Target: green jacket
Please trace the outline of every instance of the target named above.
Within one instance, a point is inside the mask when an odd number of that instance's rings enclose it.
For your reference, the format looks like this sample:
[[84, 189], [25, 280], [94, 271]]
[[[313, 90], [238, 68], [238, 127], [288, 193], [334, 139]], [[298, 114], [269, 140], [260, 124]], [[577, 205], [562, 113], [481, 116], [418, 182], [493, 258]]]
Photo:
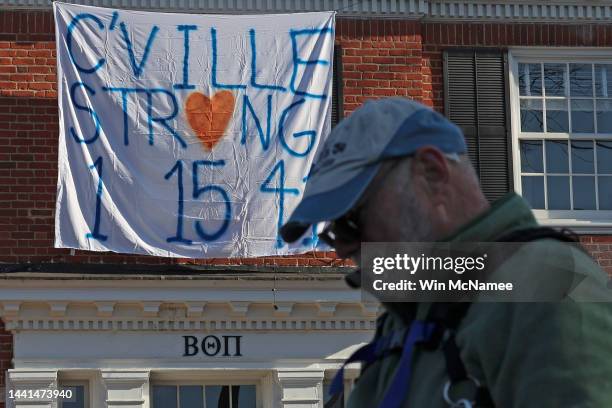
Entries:
[[[523, 273], [536, 274], [543, 280], [553, 282], [561, 269], [584, 279], [568, 299], [555, 303], [501, 303], [473, 302], [458, 329], [456, 340], [468, 373], [486, 385], [497, 407], [545, 408], [576, 407], [612, 407], [612, 306], [605, 273], [583, 252], [557, 240], [545, 239], [525, 244], [499, 267], [498, 273]], [[492, 241], [513, 230], [538, 226], [531, 211], [522, 198], [514, 194], [510, 194], [492, 206], [490, 210], [450, 237], [447, 241], [480, 242]], [[440, 351], [428, 351], [417, 348], [413, 356], [413, 371], [404, 407], [449, 407], [443, 398], [443, 387], [447, 379], [444, 356]], [[395, 353], [374, 363], [363, 371], [349, 397], [348, 408], [376, 408], [392, 379], [400, 354]], [[383, 335], [403, 327], [403, 321], [392, 309], [403, 304], [386, 304], [388, 315], [382, 330]], [[473, 398], [473, 388], [468, 384], [461, 384], [452, 390], [454, 398]], [[429, 304], [418, 304], [417, 318], [425, 318]], [[597, 301], [584, 302], [584, 298]]]

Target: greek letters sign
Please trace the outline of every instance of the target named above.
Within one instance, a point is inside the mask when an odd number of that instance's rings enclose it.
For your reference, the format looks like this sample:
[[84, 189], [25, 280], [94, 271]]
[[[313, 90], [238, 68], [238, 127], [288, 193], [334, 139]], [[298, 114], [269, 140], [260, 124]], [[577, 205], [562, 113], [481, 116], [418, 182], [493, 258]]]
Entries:
[[154, 13], [81, 6], [54, 2], [57, 44], [60, 126], [58, 191], [56, 207], [55, 246], [174, 257], [213, 257], [258, 256], [302, 252], [316, 247], [316, 226], [294, 245], [288, 246], [278, 237], [278, 229], [298, 203], [316, 150], [330, 130], [334, 12], [274, 15], [224, 16]]
[[221, 335], [223, 336], [208, 335], [201, 338], [190, 335], [188, 336], [183, 336], [184, 342], [184, 351], [183, 356], [188, 357], [196, 356], [198, 355], [212, 357], [242, 357], [241, 348], [241, 340], [242, 336], [232, 335]]

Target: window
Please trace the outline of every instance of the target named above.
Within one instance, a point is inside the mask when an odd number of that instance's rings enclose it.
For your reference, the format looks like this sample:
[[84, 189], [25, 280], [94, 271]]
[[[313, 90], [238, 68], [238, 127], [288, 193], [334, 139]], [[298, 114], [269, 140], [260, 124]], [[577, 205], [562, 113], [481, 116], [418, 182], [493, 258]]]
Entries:
[[89, 406], [88, 399], [88, 388], [86, 383], [74, 382], [63, 382], [59, 388], [61, 390], [71, 391], [70, 398], [64, 398], [58, 399], [59, 403], [58, 406], [61, 408], [86, 408]]
[[152, 393], [152, 408], [256, 408], [256, 385], [154, 385]]
[[529, 202], [538, 218], [546, 223], [571, 226], [592, 225], [606, 225], [612, 218], [612, 53], [595, 55], [582, 52], [560, 51], [519, 51], [512, 51], [511, 76], [511, 91], [515, 189]]

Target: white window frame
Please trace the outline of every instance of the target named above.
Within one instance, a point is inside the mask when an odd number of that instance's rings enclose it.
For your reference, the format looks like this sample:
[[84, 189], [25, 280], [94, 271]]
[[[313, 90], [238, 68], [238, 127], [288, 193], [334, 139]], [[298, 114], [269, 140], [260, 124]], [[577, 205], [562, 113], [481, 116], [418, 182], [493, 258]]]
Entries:
[[[90, 385], [88, 380], [69, 380], [63, 381], [59, 380], [59, 391], [68, 388], [66, 387], [83, 386], [84, 388], [84, 408], [90, 408]], [[63, 401], [59, 401], [58, 408], [63, 408]]]
[[[590, 140], [599, 138], [595, 135], [591, 134], [551, 133], [526, 133], [521, 136], [520, 127], [520, 105], [518, 77], [518, 63], [578, 63], [582, 62], [591, 64], [604, 63], [612, 64], [612, 48], [592, 48], [530, 47], [528, 48], [510, 48], [508, 54], [510, 107], [511, 121], [513, 172], [514, 189], [518, 194], [522, 194], [521, 171], [519, 140], [537, 139], [541, 140], [552, 139]], [[612, 210], [550, 210], [534, 209], [533, 213], [540, 224], [557, 227], [569, 227], [580, 233], [598, 233], [603, 234], [612, 233]], [[612, 135], [607, 135], [601, 137], [612, 141]]]
[[[258, 408], [262, 408], [261, 384], [259, 379], [247, 380], [226, 380], [222, 379], [216, 380], [196, 380], [189, 381], [185, 380], [176, 381], [168, 380], [153, 381], [150, 385], [150, 406], [154, 408], [153, 395], [153, 387], [158, 386], [173, 386], [177, 387], [184, 386], [200, 386], [204, 387], [209, 386], [232, 386], [253, 385], [255, 386], [256, 406]], [[179, 394], [177, 393], [177, 399]]]

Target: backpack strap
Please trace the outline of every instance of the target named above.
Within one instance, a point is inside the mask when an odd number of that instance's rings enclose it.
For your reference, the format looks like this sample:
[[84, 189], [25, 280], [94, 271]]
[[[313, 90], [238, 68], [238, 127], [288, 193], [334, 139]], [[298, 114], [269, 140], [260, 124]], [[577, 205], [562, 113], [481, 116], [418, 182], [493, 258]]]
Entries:
[[459, 326], [471, 305], [471, 302], [439, 302], [432, 304], [428, 314], [428, 320], [437, 322], [437, 326], [441, 329], [432, 343], [427, 345], [426, 350], [431, 351], [440, 349], [444, 355], [445, 362], [448, 379], [444, 387], [443, 396], [446, 402], [451, 406], [459, 406], [459, 401], [452, 400], [450, 394], [453, 385], [471, 380], [475, 387], [474, 398], [465, 406], [486, 407], [494, 407], [494, 404], [487, 388], [476, 379], [469, 374], [461, 357], [459, 347], [456, 342], [456, 333]]
[[556, 229], [549, 227], [534, 227], [532, 228], [515, 230], [496, 239], [496, 242], [529, 242], [541, 239], [555, 239], [564, 242], [579, 243], [579, 238], [577, 234], [568, 228]]
[[421, 320], [414, 320], [411, 324], [405, 339], [401, 356], [391, 382], [387, 388], [384, 396], [377, 408], [400, 408], [409, 391], [409, 386], [412, 374], [412, 356], [415, 347], [420, 344], [429, 340], [433, 334], [436, 328], [434, 323]]
[[[330, 388], [330, 395], [339, 394], [343, 392], [344, 374], [344, 368], [349, 364], [356, 362], [360, 362], [367, 366], [374, 362], [383, 358], [394, 352], [401, 351], [402, 356], [399, 364], [408, 368], [403, 370], [398, 369], [398, 372], [403, 371], [401, 374], [396, 373], [393, 382], [398, 384], [394, 387], [389, 387], [394, 389], [399, 387], [402, 391], [406, 389], [404, 380], [409, 380], [411, 372], [411, 366], [410, 362], [412, 355], [412, 351], [416, 345], [429, 340], [434, 332], [434, 324], [432, 323], [420, 320], [414, 320], [408, 328], [393, 331], [387, 335], [375, 338], [374, 341], [363, 346], [353, 353], [344, 363], [333, 379]], [[387, 402], [386, 405], [381, 404], [380, 407], [394, 407], [397, 405]], [[389, 392], [385, 394], [388, 396]]]

